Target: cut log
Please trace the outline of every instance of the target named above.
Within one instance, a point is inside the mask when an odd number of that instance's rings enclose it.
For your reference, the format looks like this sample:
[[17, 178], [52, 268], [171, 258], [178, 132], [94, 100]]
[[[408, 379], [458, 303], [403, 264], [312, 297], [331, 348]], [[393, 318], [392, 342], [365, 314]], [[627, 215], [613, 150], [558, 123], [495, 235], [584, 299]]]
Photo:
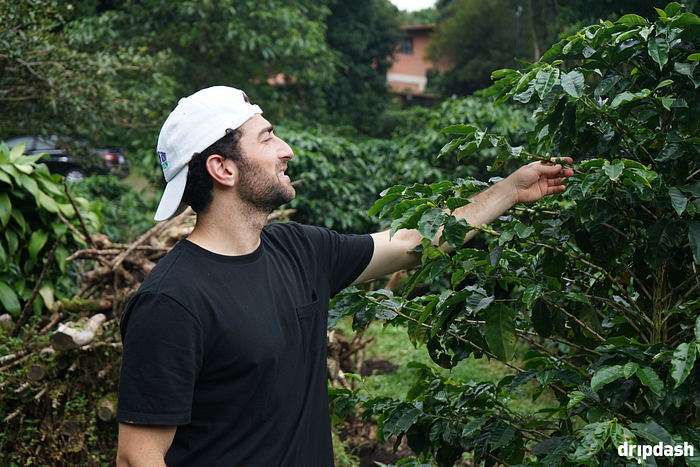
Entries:
[[96, 412], [99, 419], [105, 422], [108, 422], [112, 420], [116, 417], [118, 396], [117, 393], [110, 393], [106, 395], [99, 401], [97, 410]]
[[67, 350], [81, 347], [89, 343], [94, 339], [97, 332], [106, 319], [105, 314], [99, 313], [90, 318], [81, 329], [78, 325], [71, 323], [60, 324], [58, 329], [51, 337], [52, 346], [57, 350]]
[[35, 364], [28, 370], [27, 374], [27, 378], [31, 381], [35, 382], [39, 381], [43, 379], [45, 375], [45, 370], [41, 365]]

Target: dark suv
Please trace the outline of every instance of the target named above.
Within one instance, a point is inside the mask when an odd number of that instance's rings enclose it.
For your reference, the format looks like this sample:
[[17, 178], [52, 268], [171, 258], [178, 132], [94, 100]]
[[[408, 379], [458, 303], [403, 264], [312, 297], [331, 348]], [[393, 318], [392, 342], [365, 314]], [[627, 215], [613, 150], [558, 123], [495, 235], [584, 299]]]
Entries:
[[[85, 139], [74, 139], [66, 137], [53, 136], [44, 137], [18, 136], [7, 140], [6, 144], [11, 148], [25, 142], [24, 155], [43, 154], [48, 154], [49, 158], [42, 158], [37, 161], [46, 164], [51, 172], [63, 175], [67, 181], [79, 181], [85, 178], [88, 174], [96, 172], [102, 174], [111, 173], [118, 177], [122, 178], [129, 174], [129, 165], [126, 152], [119, 148], [96, 149], [96, 146]], [[71, 154], [83, 153], [83, 157], [77, 158]], [[84, 161], [80, 164], [77, 160]]]

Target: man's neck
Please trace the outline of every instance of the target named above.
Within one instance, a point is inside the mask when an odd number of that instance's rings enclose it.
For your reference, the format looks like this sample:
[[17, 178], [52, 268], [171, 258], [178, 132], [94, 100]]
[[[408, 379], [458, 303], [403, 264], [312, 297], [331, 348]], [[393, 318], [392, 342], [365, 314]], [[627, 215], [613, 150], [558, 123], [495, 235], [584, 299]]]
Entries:
[[207, 212], [198, 214], [195, 228], [189, 236], [188, 240], [205, 249], [214, 253], [229, 256], [240, 256], [252, 253], [259, 247], [261, 232], [267, 221], [267, 214], [248, 208], [235, 208], [224, 212], [220, 209], [211, 209]]

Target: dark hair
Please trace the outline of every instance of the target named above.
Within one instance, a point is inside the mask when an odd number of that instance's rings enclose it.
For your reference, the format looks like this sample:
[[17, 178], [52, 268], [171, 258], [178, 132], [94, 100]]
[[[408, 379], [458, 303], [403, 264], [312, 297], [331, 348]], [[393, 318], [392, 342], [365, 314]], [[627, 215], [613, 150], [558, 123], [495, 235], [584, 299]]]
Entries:
[[242, 158], [238, 145], [242, 133], [239, 128], [234, 130], [228, 129], [225, 136], [218, 140], [210, 146], [200, 153], [195, 154], [188, 164], [188, 175], [182, 201], [192, 207], [195, 212], [200, 213], [206, 212], [211, 204], [212, 198], [213, 181], [206, 168], [206, 160], [213, 154], [221, 155], [225, 159], [230, 159], [236, 162]]

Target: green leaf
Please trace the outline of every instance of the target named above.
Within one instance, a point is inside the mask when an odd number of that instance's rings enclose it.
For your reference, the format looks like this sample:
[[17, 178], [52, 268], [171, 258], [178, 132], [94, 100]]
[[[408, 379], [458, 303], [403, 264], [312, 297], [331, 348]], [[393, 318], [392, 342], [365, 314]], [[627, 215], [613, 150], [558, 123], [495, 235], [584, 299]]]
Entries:
[[535, 88], [541, 100], [550, 93], [559, 78], [560, 69], [556, 67], [551, 66], [540, 70], [539, 70], [536, 76]]
[[673, 388], [677, 388], [688, 376], [693, 368], [697, 353], [695, 341], [690, 343], [681, 343], [675, 351], [671, 362], [672, 366], [671, 376], [676, 382]]
[[615, 97], [610, 105], [611, 108], [615, 108], [621, 105], [638, 100], [645, 98], [641, 93], [631, 93], [626, 91], [619, 94]]
[[53, 309], [55, 299], [54, 296], [54, 290], [53, 285], [49, 283], [44, 283], [40, 289], [39, 292], [44, 302], [45, 307], [49, 310]]
[[621, 373], [622, 367], [621, 365], [614, 365], [612, 366], [603, 368], [596, 371], [593, 375], [591, 382], [591, 388], [593, 391], [597, 391], [605, 385], [619, 378]]
[[20, 316], [21, 310], [20, 304], [16, 292], [8, 285], [3, 282], [0, 282], [0, 302], [3, 306], [6, 311], [16, 319]]
[[462, 437], [471, 436], [474, 432], [478, 430], [483, 426], [487, 419], [485, 416], [481, 416], [470, 421], [464, 426], [462, 433]]
[[453, 125], [445, 128], [440, 131], [440, 133], [449, 134], [469, 135], [479, 130], [477, 127], [463, 124]]
[[516, 338], [514, 321], [507, 307], [500, 303], [498, 306], [494, 306], [489, 312], [486, 317], [485, 331], [484, 333], [486, 341], [492, 353], [501, 361], [509, 361], [513, 356]]
[[43, 191], [39, 191], [39, 202], [42, 207], [51, 213], [55, 213], [59, 212], [59, 207], [55, 200], [47, 195]]
[[465, 219], [457, 219], [453, 216], [450, 216], [445, 225], [444, 232], [445, 238], [448, 244], [454, 248], [460, 248], [464, 243], [465, 237], [469, 229], [469, 225]]
[[699, 316], [696, 321], [694, 329], [694, 331], [696, 339], [700, 341], [700, 316]]
[[543, 290], [542, 285], [538, 283], [539, 284], [532, 284], [526, 288], [523, 294], [523, 301], [525, 304], [527, 309], [531, 308], [533, 302], [540, 298], [542, 294]]
[[513, 427], [504, 423], [499, 421], [492, 428], [489, 435], [489, 440], [488, 442], [492, 447], [494, 449], [505, 445], [512, 440], [515, 434], [515, 431]]
[[621, 426], [616, 423], [612, 423], [610, 433], [611, 440], [616, 448], [625, 444], [625, 443], [637, 445], [636, 438], [632, 432], [625, 427]]
[[665, 7], [664, 12], [669, 18], [675, 16], [682, 11], [682, 5], [677, 2], [671, 2]]
[[426, 238], [433, 240], [446, 217], [447, 217], [447, 214], [439, 208], [434, 207], [424, 211], [418, 223], [418, 230]]
[[686, 208], [688, 201], [686, 197], [677, 187], [672, 187], [669, 189], [669, 193], [671, 200], [672, 205], [680, 218], [683, 212]]
[[0, 224], [2, 227], [6, 227], [9, 221], [11, 215], [12, 209], [12, 205], [8, 193], [4, 192], [0, 194]]
[[660, 162], [664, 162], [678, 159], [680, 157], [684, 154], [684, 146], [676, 142], [671, 143], [666, 145], [664, 148], [655, 159], [656, 161]]
[[656, 445], [660, 443], [673, 446], [675, 444], [669, 433], [664, 428], [654, 421], [648, 418], [645, 423], [633, 423], [628, 426], [634, 434], [635, 433], [647, 441], [649, 444]]
[[633, 362], [629, 362], [623, 366], [622, 371], [624, 378], [628, 379], [632, 376], [635, 375], [637, 370], [638, 370], [639, 366], [637, 363]]
[[700, 25], [700, 19], [697, 15], [690, 13], [684, 13], [670, 24], [672, 28], [684, 28], [691, 25]]
[[661, 36], [650, 39], [648, 43], [648, 48], [649, 54], [654, 61], [662, 68], [665, 66], [668, 61], [668, 56], [670, 47], [669, 46], [668, 38]]
[[528, 226], [524, 224], [520, 223], [519, 223], [514, 226], [515, 231], [520, 238], [524, 239], [530, 236], [535, 230], [532, 226]]
[[572, 408], [583, 400], [587, 398], [587, 397], [583, 392], [579, 391], [574, 391], [569, 394], [568, 393], [569, 401], [566, 407], [568, 409]]
[[561, 83], [562, 87], [566, 93], [579, 100], [583, 95], [584, 87], [584, 78], [583, 74], [577, 71], [573, 71], [571, 72], [562, 74], [561, 79]]
[[614, 23], [617, 24], [621, 24], [630, 28], [636, 26], [648, 26], [648, 21], [644, 18], [638, 15], [634, 14], [628, 14], [623, 16]]
[[394, 434], [398, 434], [406, 431], [417, 421], [421, 414], [421, 411], [416, 408], [412, 408], [401, 415], [401, 417], [396, 424], [394, 431]]
[[662, 262], [670, 257], [678, 240], [680, 230], [679, 221], [664, 218], [659, 220], [647, 230], [648, 242], [644, 254], [644, 258], [647, 263], [653, 269], [659, 268]]
[[608, 176], [610, 180], [616, 180], [622, 173], [623, 167], [624, 169], [624, 164], [621, 160], [615, 159], [612, 164], [607, 161], [604, 163], [603, 168], [604, 171]]
[[29, 254], [31, 259], [36, 260], [38, 256], [39, 251], [43, 248], [46, 243], [48, 239], [48, 233], [40, 229], [33, 232], [30, 238], [28, 249]]
[[636, 375], [640, 380], [643, 385], [650, 388], [656, 395], [661, 395], [661, 391], [663, 390], [663, 383], [654, 370], [650, 367], [641, 367], [636, 370]]

